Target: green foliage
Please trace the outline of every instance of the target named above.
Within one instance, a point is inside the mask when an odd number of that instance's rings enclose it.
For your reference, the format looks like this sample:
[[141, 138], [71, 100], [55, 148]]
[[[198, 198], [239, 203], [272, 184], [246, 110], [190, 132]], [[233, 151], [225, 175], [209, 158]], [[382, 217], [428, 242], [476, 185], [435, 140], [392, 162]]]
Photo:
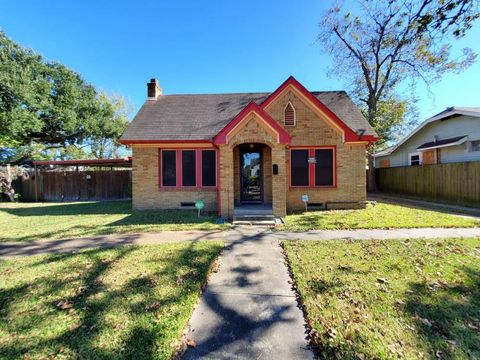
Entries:
[[[126, 117], [123, 108], [124, 100], [118, 97], [111, 99], [104, 94], [98, 94], [94, 87], [83, 80], [80, 75], [61, 64], [47, 61], [34, 52], [15, 43], [0, 31], [0, 137], [1, 157], [9, 160], [13, 157], [31, 157], [28, 155], [37, 155], [41, 157], [59, 157], [61, 153], [67, 154], [72, 150], [67, 150], [71, 145], [80, 148], [88, 144], [97, 146], [97, 142], [110, 142], [114, 145], [127, 125]], [[102, 156], [106, 151], [93, 150], [93, 155]], [[46, 150], [63, 149], [58, 152]]]
[[[476, 56], [470, 48], [462, 49], [462, 55], [456, 58], [451, 55], [452, 40], [463, 36], [471, 27], [473, 22], [479, 17], [477, 0], [445, 0], [441, 1], [423, 0], [397, 0], [383, 1], [360, 0], [358, 14], [342, 13], [340, 6], [334, 6], [321, 18], [319, 40], [325, 49], [335, 60], [335, 67], [332, 72], [350, 81], [354, 97], [359, 104], [366, 109], [366, 117], [381, 136], [388, 140], [401, 124], [401, 115], [406, 116], [408, 108], [401, 110], [401, 101], [408, 101], [397, 94], [399, 85], [408, 81], [412, 82], [414, 88], [416, 80], [421, 79], [428, 85], [440, 79], [442, 75], [448, 72], [460, 72], [475, 62]], [[392, 111], [390, 115], [385, 114], [385, 110]]]

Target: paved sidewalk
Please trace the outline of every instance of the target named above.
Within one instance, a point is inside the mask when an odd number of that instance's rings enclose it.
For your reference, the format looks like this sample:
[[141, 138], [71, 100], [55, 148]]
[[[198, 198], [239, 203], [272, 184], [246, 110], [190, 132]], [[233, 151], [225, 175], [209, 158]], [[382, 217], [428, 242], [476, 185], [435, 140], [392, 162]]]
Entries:
[[327, 230], [300, 232], [275, 232], [265, 233], [265, 236], [272, 237], [280, 241], [283, 240], [323, 240], [346, 239], [362, 240], [375, 239], [394, 239], [417, 238], [443, 238], [474, 237], [480, 237], [480, 228], [415, 228], [413, 229], [390, 229], [386, 230], [378, 229], [340, 230]]
[[69, 252], [92, 248], [108, 248], [126, 245], [140, 245], [157, 244], [169, 242], [189, 241], [222, 240], [226, 233], [222, 231], [165, 231], [160, 233], [117, 234], [101, 236], [77, 238], [45, 241], [23, 242], [12, 242], [0, 243], [0, 259], [16, 256], [21, 256], [41, 254], [49, 254]]
[[[223, 240], [229, 233], [235, 233], [235, 227], [232, 231], [167, 231], [158, 233], [119, 234], [100, 236], [46, 241], [24, 242], [12, 242], [0, 243], [0, 259], [9, 257], [42, 254], [49, 254], [69, 252], [92, 248], [107, 248], [125, 245], [141, 245], [158, 244], [167, 242], [190, 241]], [[300, 240], [359, 239], [357, 240], [378, 239], [432, 238], [461, 237], [480, 237], [480, 228], [434, 228], [400, 229], [383, 230], [379, 229], [367, 230], [325, 230], [301, 232], [291, 232], [273, 231], [268, 228], [247, 227], [237, 228], [256, 232], [257, 236], [269, 241]]]
[[276, 240], [265, 235], [265, 231], [254, 227], [235, 227], [226, 236], [226, 245], [220, 259], [221, 263], [219, 271], [211, 276], [198, 306], [194, 311], [190, 323], [190, 329], [185, 338], [194, 340], [197, 346], [186, 349], [183, 359], [313, 359], [313, 354], [307, 346], [303, 314], [298, 307], [294, 292], [291, 288], [290, 279], [281, 248]]

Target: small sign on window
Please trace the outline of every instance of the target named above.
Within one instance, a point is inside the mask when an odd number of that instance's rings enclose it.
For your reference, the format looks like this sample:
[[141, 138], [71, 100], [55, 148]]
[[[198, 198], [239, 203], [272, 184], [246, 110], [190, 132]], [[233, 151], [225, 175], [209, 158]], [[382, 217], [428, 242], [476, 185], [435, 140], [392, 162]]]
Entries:
[[316, 162], [317, 162], [315, 157], [309, 157], [308, 159], [308, 163], [311, 164], [316, 164]]

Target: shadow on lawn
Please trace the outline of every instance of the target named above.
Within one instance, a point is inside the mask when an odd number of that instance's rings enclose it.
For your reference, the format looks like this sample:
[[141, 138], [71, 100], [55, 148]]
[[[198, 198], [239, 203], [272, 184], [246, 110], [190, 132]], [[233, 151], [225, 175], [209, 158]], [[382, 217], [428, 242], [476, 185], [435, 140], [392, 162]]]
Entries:
[[[59, 216], [59, 223], [62, 216], [92, 215], [92, 224], [75, 224], [75, 220], [71, 223], [65, 223], [59, 228], [56, 224], [47, 230], [23, 236], [1, 237], [0, 242], [16, 241], [20, 242], [33, 241], [40, 239], [59, 238], [68, 238], [82, 236], [93, 236], [108, 235], [114, 233], [123, 233], [154, 230], [158, 227], [171, 225], [170, 230], [176, 230], [174, 225], [179, 225], [183, 230], [193, 226], [197, 230], [210, 230], [216, 226], [216, 216], [204, 214], [198, 218], [196, 210], [132, 210], [130, 201], [113, 201], [108, 202], [49, 205], [39, 207], [5, 208], [0, 207], [0, 211], [4, 211], [19, 217], [36, 216]], [[102, 219], [102, 215], [117, 215], [122, 218], [109, 223]]]
[[464, 275], [457, 278], [465, 278], [465, 282], [448, 284], [436, 282], [418, 282], [410, 284], [410, 290], [406, 295], [407, 300], [404, 309], [407, 314], [417, 319], [417, 328], [422, 337], [420, 341], [425, 342], [432, 358], [435, 357], [444, 359], [459, 358], [480, 358], [480, 271], [468, 267], [459, 269]]
[[20, 205], [24, 204], [26, 206], [12, 207], [12, 208], [0, 205], [0, 210], [19, 217], [36, 216], [64, 216], [79, 215], [122, 214], [127, 214], [132, 212], [131, 205], [131, 201], [104, 201], [100, 202], [89, 202], [67, 203], [19, 203]]
[[[55, 357], [61, 353], [73, 358], [100, 358], [104, 359], [135, 358], [148, 359], [159, 356], [158, 347], [166, 328], [178, 327], [177, 330], [168, 329], [176, 336], [188, 319], [191, 310], [187, 300], [192, 294], [198, 292], [205, 280], [211, 263], [217, 254], [212, 250], [197, 248], [193, 242], [178, 251], [167, 252], [162, 258], [153, 259], [163, 265], [154, 272], [131, 279], [119, 289], [107, 289], [103, 281], [104, 276], [118, 262], [139, 248], [132, 246], [122, 247], [111, 257], [100, 257], [102, 250], [93, 250], [83, 253], [91, 260], [92, 266], [81, 275], [82, 285], [73, 290], [70, 279], [47, 274], [28, 284], [24, 283], [9, 289], [0, 289], [0, 323], [12, 340], [4, 339], [0, 353], [0, 357], [7, 358], [36, 356]], [[40, 339], [29, 337], [29, 341], [17, 340], [19, 334], [26, 335], [35, 328], [37, 334], [48, 334], [48, 328], [68, 314], [79, 319], [75, 324], [57, 335]], [[179, 270], [188, 268], [188, 273], [172, 293], [159, 297], [154, 289], [163, 286], [156, 280], [167, 277], [170, 284], [178, 284]], [[15, 311], [15, 303], [35, 297], [37, 311], [33, 310], [23, 312], [20, 321]], [[155, 320], [169, 308], [178, 305], [179, 307], [170, 323], [158, 325]], [[43, 258], [33, 266], [71, 260], [72, 254], [62, 254], [51, 257]], [[118, 311], [129, 317], [119, 325], [130, 327], [115, 329], [109, 319], [115, 317]], [[99, 346], [98, 337], [102, 332], [110, 332], [110, 338], [106, 347]], [[61, 310], [58, 305], [61, 300], [71, 305], [71, 309]], [[168, 348], [173, 339], [166, 339], [163, 346]], [[43, 314], [40, 318], [38, 312], [42, 310]], [[65, 298], [65, 294], [75, 294]], [[13, 323], [10, 318], [16, 319]], [[38, 293], [32, 294], [37, 289]]]

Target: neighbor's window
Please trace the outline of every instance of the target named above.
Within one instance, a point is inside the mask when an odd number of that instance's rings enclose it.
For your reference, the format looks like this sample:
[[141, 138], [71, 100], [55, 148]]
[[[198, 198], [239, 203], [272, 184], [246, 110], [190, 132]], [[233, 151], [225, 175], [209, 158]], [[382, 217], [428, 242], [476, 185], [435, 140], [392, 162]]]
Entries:
[[334, 186], [334, 158], [333, 149], [315, 149], [315, 161], [316, 159], [315, 168], [315, 186]]
[[196, 150], [182, 150], [182, 186], [196, 186]]
[[291, 150], [291, 186], [309, 186], [309, 170], [308, 157], [309, 153], [308, 149], [303, 149], [299, 150]]
[[202, 186], [216, 186], [216, 150], [202, 150]]
[[161, 152], [162, 156], [162, 186], [176, 186], [176, 150], [165, 150]]
[[420, 154], [410, 154], [410, 165], [415, 166], [417, 165], [421, 165]]
[[290, 164], [291, 184], [292, 187], [302, 186], [315, 187], [331, 187], [335, 186], [335, 147], [326, 147], [324, 148], [292, 149], [291, 152], [291, 166]]
[[476, 141], [471, 141], [470, 146], [470, 151], [474, 152], [475, 151], [480, 151], [480, 140], [474, 140]]
[[284, 111], [284, 124], [287, 126], [295, 126], [295, 110], [290, 102], [289, 102], [285, 108]]

